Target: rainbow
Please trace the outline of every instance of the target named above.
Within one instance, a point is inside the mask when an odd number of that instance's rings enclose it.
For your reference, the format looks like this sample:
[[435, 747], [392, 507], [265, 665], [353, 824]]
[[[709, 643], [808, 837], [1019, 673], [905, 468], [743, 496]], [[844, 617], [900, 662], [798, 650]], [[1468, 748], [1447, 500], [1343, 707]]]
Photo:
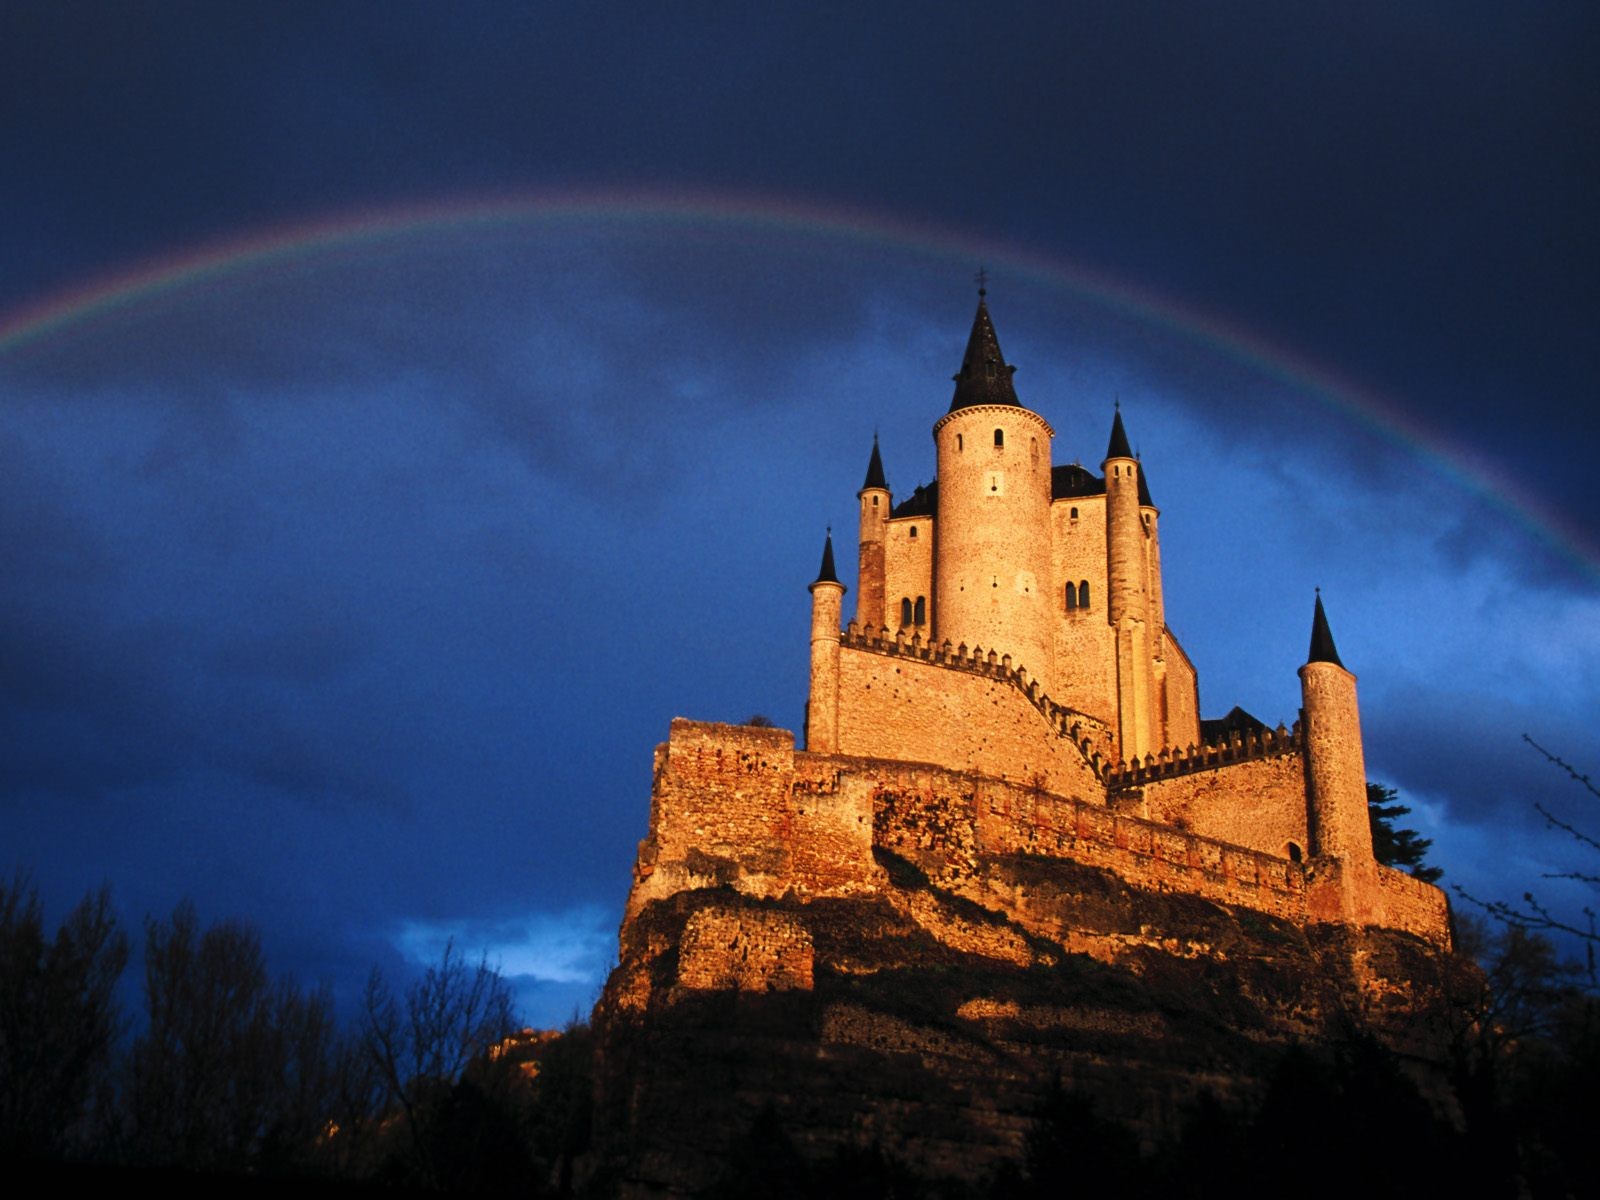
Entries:
[[760, 233], [805, 236], [951, 258], [966, 266], [983, 263], [1044, 287], [1065, 290], [1207, 346], [1310, 395], [1403, 449], [1511, 516], [1538, 539], [1593, 578], [1600, 579], [1600, 548], [1590, 544], [1584, 533], [1517, 482], [1408, 415], [1403, 407], [1283, 345], [1273, 344], [1243, 326], [1086, 267], [1017, 245], [928, 222], [887, 218], [872, 212], [727, 193], [572, 190], [438, 200], [346, 212], [205, 243], [58, 292], [0, 317], [0, 357], [93, 319], [198, 285], [355, 245], [398, 241], [431, 233], [494, 226], [626, 223], [649, 227], [737, 227]]

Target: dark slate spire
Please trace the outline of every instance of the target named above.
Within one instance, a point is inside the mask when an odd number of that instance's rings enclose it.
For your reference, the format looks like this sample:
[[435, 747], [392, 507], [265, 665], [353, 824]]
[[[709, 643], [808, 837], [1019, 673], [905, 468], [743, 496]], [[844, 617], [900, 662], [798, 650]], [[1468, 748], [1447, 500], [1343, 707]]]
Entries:
[[818, 576], [813, 585], [823, 583], [839, 583], [835, 566], [830, 527], [826, 538]]
[[1318, 588], [1315, 604], [1313, 625], [1308, 662], [1329, 662], [1342, 667], [1327, 620]]
[[1120, 404], [1115, 411], [1113, 424], [1106, 458], [1132, 458], [1133, 456], [1120, 414]]
[[875, 432], [869, 464], [862, 490], [873, 489], [889, 490], [879, 450], [878, 439]]
[[1011, 382], [1015, 368], [1005, 363], [993, 324], [986, 306], [985, 290], [980, 288], [980, 298], [960, 371], [953, 377], [956, 387], [949, 411], [977, 405], [1009, 405], [1021, 407]]
[[1138, 480], [1138, 497], [1140, 506], [1155, 508], [1147, 482], [1147, 472], [1140, 459], [1137, 476]]

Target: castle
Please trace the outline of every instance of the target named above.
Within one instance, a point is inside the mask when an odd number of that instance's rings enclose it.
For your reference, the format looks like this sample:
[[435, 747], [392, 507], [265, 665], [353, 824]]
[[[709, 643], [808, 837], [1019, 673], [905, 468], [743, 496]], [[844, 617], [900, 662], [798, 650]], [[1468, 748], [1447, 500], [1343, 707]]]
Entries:
[[[658, 763], [656, 804], [630, 912], [666, 888], [692, 887], [706, 878], [685, 864], [775, 854], [791, 865], [814, 862], [821, 874], [739, 870], [738, 886], [755, 891], [870, 885], [873, 846], [897, 835], [868, 799], [854, 816], [794, 798], [816, 771], [833, 776], [836, 793], [895, 766], [953, 773], [995, 791], [984, 824], [999, 843], [1102, 859], [1090, 846], [1104, 840], [1128, 878], [1207, 895], [1241, 897], [1304, 921], [1386, 926], [1448, 943], [1447, 903], [1439, 890], [1377, 863], [1373, 856], [1355, 678], [1339, 660], [1320, 597], [1316, 598], [1308, 661], [1299, 668], [1304, 708], [1293, 728], [1268, 728], [1237, 709], [1222, 720], [1201, 722], [1196, 671], [1164, 618], [1158, 509], [1117, 410], [1099, 477], [1081, 465], [1054, 466], [1051, 424], [1020, 402], [982, 290], [949, 408], [933, 425], [938, 476], [895, 504], [875, 437], [859, 502], [859, 572], [855, 618], [842, 628], [842, 596], [829, 534], [812, 596], [810, 682], [803, 753], [780, 733], [677, 722]], [[736, 759], [752, 735], [763, 739], [762, 765], [780, 773], [747, 822], [688, 761], [713, 749]]]
[[1451, 937], [1444, 893], [1373, 859], [1355, 678], [1341, 663], [1318, 597], [1297, 722], [1271, 729], [1236, 709], [1219, 722], [1199, 718], [1196, 672], [1164, 619], [1158, 512], [1118, 411], [1100, 474], [1052, 463], [1052, 426], [1020, 403], [982, 293], [949, 410], [934, 423], [937, 480], [895, 503], [875, 438], [860, 502], [856, 616], [846, 625], [830, 532], [811, 591], [810, 682], [803, 750], [785, 729], [675, 719], [656, 755], [648, 834], [640, 844], [614, 968], [597, 1007], [596, 1146], [627, 1197], [698, 1195], [726, 1173], [757, 1113], [772, 1112], [810, 1161], [873, 1145], [924, 1175], [979, 1186], [1017, 1160], [1050, 1087], [1074, 1089], [1153, 1147], [1176, 1138], [1186, 1108], [1204, 1093], [1245, 1108], [1259, 1101], [1286, 1046], [1334, 1045], [1354, 1029], [1376, 1038], [1426, 1077], [1444, 1060], [1438, 1015]]

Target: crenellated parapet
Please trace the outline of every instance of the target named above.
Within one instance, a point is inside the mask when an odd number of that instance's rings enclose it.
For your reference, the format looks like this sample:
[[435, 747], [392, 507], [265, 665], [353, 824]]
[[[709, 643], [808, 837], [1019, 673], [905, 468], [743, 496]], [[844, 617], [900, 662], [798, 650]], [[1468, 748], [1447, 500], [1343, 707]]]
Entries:
[[1107, 787], [1113, 792], [1197, 772], [1260, 759], [1303, 753], [1304, 740], [1300, 722], [1296, 721], [1292, 729], [1280, 724], [1277, 728], [1249, 732], [1235, 731], [1222, 742], [1166, 748], [1158, 754], [1149, 754], [1112, 767], [1106, 774]]

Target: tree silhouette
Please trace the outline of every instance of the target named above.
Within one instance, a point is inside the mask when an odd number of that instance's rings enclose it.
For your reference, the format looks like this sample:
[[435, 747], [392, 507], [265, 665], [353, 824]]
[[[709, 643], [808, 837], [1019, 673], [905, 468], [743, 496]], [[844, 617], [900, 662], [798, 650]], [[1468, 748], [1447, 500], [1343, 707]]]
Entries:
[[121, 1025], [113, 991], [128, 958], [127, 937], [116, 927], [106, 888], [87, 895], [64, 919], [52, 939], [46, 937], [37, 889], [20, 877], [0, 889], [0, 1152], [11, 1158], [50, 1158], [83, 1153], [92, 1134], [86, 1127], [93, 1102], [107, 1089], [111, 1055]]

